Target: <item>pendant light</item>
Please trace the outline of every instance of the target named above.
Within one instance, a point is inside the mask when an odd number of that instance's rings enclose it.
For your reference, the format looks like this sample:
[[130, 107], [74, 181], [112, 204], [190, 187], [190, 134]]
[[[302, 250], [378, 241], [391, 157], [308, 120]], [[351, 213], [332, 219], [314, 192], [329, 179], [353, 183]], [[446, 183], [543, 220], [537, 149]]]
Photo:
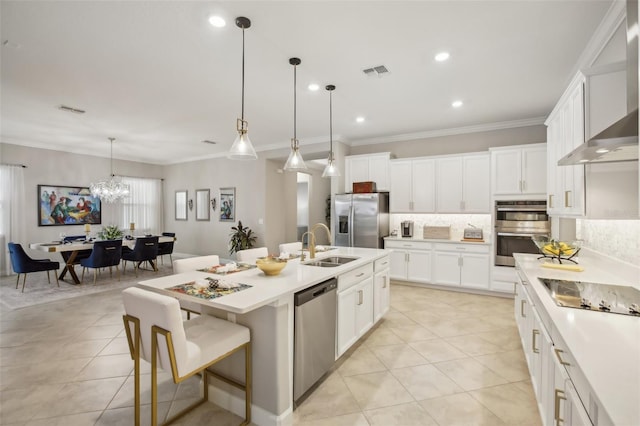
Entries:
[[328, 158], [328, 163], [323, 172], [322, 177], [336, 177], [340, 176], [340, 172], [336, 166], [333, 152], [332, 129], [332, 93], [335, 89], [335, 85], [328, 85], [324, 88], [329, 92], [329, 103], [330, 141], [330, 152]]
[[296, 68], [302, 61], [298, 58], [290, 58], [289, 63], [294, 66], [294, 100], [293, 104], [294, 106], [293, 137], [291, 140], [291, 151], [284, 167], [284, 171], [293, 171], [306, 170], [307, 168], [305, 163], [299, 150], [299, 142], [296, 136], [296, 81], [297, 83], [296, 74]]
[[92, 195], [100, 198], [102, 202], [112, 203], [120, 200], [130, 194], [130, 186], [121, 182], [121, 179], [113, 174], [113, 142], [116, 138], [110, 137], [109, 139], [111, 146], [111, 155], [110, 166], [111, 172], [109, 178], [90, 184], [90, 190]]
[[242, 29], [242, 91], [241, 114], [241, 118], [237, 119], [237, 130], [238, 134], [228, 154], [228, 158], [238, 160], [253, 160], [257, 159], [257, 155], [248, 135], [248, 122], [244, 120], [244, 101], [245, 57], [245, 41], [244, 34], [245, 30], [251, 26], [251, 21], [245, 17], [238, 17], [236, 20], [236, 26]]

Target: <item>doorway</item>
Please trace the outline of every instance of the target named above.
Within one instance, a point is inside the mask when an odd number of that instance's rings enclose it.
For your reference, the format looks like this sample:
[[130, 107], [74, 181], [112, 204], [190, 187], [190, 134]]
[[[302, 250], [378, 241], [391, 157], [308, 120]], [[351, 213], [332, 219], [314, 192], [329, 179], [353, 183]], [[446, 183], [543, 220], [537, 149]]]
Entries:
[[309, 211], [310, 197], [309, 193], [310, 179], [310, 175], [298, 172], [297, 175], [297, 241], [301, 241], [302, 235], [309, 230]]

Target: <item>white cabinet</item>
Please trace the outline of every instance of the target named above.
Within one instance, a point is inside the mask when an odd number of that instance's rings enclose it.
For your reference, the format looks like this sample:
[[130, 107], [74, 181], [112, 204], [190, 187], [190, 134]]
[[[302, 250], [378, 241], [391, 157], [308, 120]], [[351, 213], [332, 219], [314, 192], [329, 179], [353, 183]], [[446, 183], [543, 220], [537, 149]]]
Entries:
[[383, 258], [379, 259], [374, 262], [373, 303], [373, 320], [375, 324], [389, 309], [390, 301], [390, 256], [386, 256]]
[[489, 246], [485, 245], [459, 244], [448, 244], [440, 243], [434, 245], [433, 260], [433, 283], [435, 284], [487, 289], [489, 288]]
[[420, 282], [428, 283], [431, 279], [431, 254], [432, 244], [428, 242], [406, 240], [408, 241], [385, 240], [385, 248], [394, 250], [390, 256], [390, 278], [398, 280]]
[[338, 276], [337, 309], [338, 314], [337, 323], [336, 359], [340, 356], [366, 332], [370, 329], [374, 322], [373, 313], [374, 309], [373, 292], [374, 294], [373, 264], [369, 264]]
[[491, 209], [490, 178], [490, 156], [486, 154], [467, 155], [436, 158], [436, 211], [442, 213], [489, 213]]
[[345, 192], [352, 192], [352, 186], [353, 182], [372, 181], [376, 183], [377, 190], [382, 191], [387, 191], [390, 189], [389, 182], [389, 169], [390, 153], [383, 153], [349, 156], [345, 157]]
[[546, 165], [547, 159], [546, 144], [534, 144], [515, 147], [491, 149], [491, 183], [493, 195], [537, 195], [544, 196], [546, 192]]
[[390, 171], [390, 212], [395, 213], [405, 213], [409, 212], [422, 213], [431, 213], [435, 211], [435, 160], [428, 158], [418, 158], [414, 159], [391, 160], [389, 169]]

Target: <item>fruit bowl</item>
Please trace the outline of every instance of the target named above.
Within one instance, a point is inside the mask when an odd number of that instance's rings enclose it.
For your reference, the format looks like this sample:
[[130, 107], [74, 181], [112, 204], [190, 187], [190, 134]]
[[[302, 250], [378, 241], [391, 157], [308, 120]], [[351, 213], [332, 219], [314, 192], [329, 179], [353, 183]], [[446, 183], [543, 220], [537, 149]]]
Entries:
[[263, 271], [265, 275], [271, 276], [278, 275], [283, 270], [288, 261], [269, 256], [270, 257], [260, 258], [256, 259], [256, 264], [259, 269]]
[[565, 242], [547, 238], [544, 236], [533, 236], [532, 240], [544, 257], [557, 258], [561, 264], [563, 259], [576, 263], [578, 263], [571, 259], [578, 253], [581, 247], [580, 241]]

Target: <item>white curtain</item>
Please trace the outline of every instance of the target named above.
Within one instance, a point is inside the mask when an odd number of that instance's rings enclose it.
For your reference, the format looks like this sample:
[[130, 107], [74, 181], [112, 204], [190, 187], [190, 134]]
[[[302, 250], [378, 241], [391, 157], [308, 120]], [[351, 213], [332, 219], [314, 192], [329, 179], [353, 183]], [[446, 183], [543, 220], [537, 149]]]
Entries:
[[116, 209], [116, 217], [118, 225], [127, 231], [131, 223], [135, 223], [135, 234], [150, 234], [159, 235], [163, 226], [163, 218], [162, 181], [158, 179], [143, 178], [123, 177], [122, 182], [130, 185], [131, 192], [129, 197], [125, 198], [121, 203], [121, 209]]
[[0, 263], [0, 275], [5, 276], [12, 273], [7, 243], [10, 242], [22, 243], [25, 235], [25, 210], [24, 183], [24, 170], [22, 166], [4, 165], [0, 165], [0, 244], [2, 245]]

